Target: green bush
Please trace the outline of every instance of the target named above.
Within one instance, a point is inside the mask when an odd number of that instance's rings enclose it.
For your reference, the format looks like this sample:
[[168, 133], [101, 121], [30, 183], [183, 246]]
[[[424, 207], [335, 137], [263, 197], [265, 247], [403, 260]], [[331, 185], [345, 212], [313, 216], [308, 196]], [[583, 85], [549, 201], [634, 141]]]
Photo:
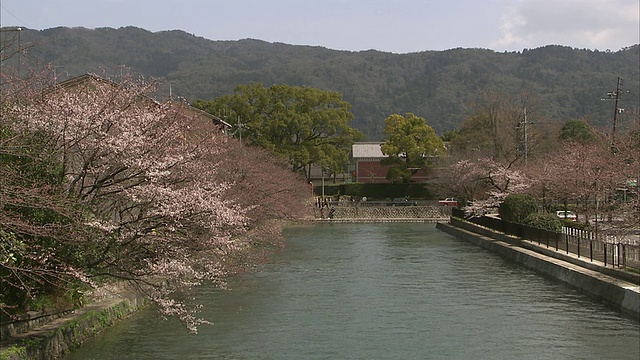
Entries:
[[529, 226], [537, 228], [542, 229], [558, 232], [562, 230], [563, 223], [555, 214], [547, 213], [532, 213], [525, 218], [522, 223]]
[[538, 213], [538, 205], [536, 201], [532, 196], [524, 194], [510, 194], [505, 200], [499, 208], [499, 215], [503, 220], [518, 223], [522, 223], [526, 217], [533, 213]]

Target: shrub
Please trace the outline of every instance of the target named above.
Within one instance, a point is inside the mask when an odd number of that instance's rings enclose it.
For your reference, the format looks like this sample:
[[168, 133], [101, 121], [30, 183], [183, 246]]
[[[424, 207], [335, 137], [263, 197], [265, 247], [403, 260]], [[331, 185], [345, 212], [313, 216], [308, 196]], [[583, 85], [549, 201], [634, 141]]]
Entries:
[[555, 215], [550, 213], [531, 213], [524, 219], [522, 223], [529, 226], [542, 229], [558, 232], [562, 230], [563, 225], [561, 220]]
[[530, 214], [538, 212], [538, 206], [536, 201], [532, 196], [523, 194], [512, 194], [507, 196], [499, 209], [499, 215], [503, 220], [518, 223], [522, 223], [525, 218]]

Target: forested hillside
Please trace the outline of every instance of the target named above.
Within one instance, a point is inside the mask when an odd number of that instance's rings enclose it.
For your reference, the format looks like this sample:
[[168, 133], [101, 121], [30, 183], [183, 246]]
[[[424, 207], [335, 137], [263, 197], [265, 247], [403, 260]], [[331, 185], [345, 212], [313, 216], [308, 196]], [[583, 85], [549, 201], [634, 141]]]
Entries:
[[[355, 118], [352, 125], [362, 131], [369, 140], [378, 140], [382, 137], [383, 119], [394, 113], [412, 112], [425, 119], [439, 134], [456, 128], [464, 119], [473, 100], [489, 91], [498, 91], [511, 96], [526, 92], [536, 97], [548, 122], [561, 122], [575, 118], [584, 118], [596, 125], [610, 125], [614, 107], [611, 102], [601, 100], [608, 92], [616, 90], [617, 77], [623, 77], [624, 83], [620, 106], [630, 112], [639, 108], [640, 70], [640, 49], [637, 44], [616, 52], [604, 52], [558, 46], [551, 46], [508, 53], [499, 53], [484, 49], [456, 49], [405, 54], [386, 53], [372, 50], [359, 52], [339, 51], [319, 47], [287, 45], [256, 40], [212, 41], [177, 30], [154, 33], [134, 27], [90, 29], [62, 27], [40, 31], [24, 29], [20, 32], [20, 44], [28, 47], [21, 57], [23, 65], [52, 64], [60, 79], [102, 69], [110, 76], [119, 76], [119, 66], [129, 66], [134, 72], [163, 79], [165, 84], [162, 96], [168, 96], [170, 82], [173, 95], [181, 96], [192, 102], [198, 99], [208, 100], [232, 92], [237, 85], [260, 82], [267, 86], [282, 83], [294, 86], [306, 86], [339, 92], [351, 105]], [[17, 32], [4, 31], [1, 38], [5, 44], [15, 40]], [[620, 116], [619, 126], [624, 127], [630, 116]]]

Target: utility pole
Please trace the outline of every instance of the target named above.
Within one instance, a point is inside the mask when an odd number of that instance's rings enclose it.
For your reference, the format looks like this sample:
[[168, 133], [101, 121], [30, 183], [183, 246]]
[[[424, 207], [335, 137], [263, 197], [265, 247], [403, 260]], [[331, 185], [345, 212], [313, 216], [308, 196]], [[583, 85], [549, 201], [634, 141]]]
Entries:
[[525, 106], [524, 111], [524, 121], [523, 125], [524, 137], [524, 153], [525, 167], [527, 166], [528, 158], [528, 141], [527, 136], [528, 138], [527, 129], [527, 109]]
[[[242, 120], [240, 116], [236, 114], [237, 117], [235, 126], [236, 130], [230, 133], [234, 136], [237, 131], [238, 133], [240, 143], [242, 143], [242, 132], [244, 128], [248, 128], [246, 124], [242, 122]], [[230, 109], [225, 105], [222, 109], [218, 111], [219, 115], [222, 119], [226, 121], [231, 115], [231, 109]]]
[[[518, 131], [517, 140], [517, 152], [523, 156], [524, 160], [525, 166], [527, 166], [528, 158], [528, 133], [527, 129], [528, 121], [527, 107], [525, 106], [523, 109], [523, 119], [519, 120], [516, 126], [516, 130]], [[519, 132], [521, 125], [523, 131], [521, 139]]]
[[242, 130], [244, 126], [244, 125], [241, 121], [241, 119], [239, 115], [237, 115], [237, 123], [239, 134], [239, 140], [242, 145]]
[[608, 92], [607, 95], [608, 96], [615, 101], [612, 127], [611, 136], [611, 149], [614, 153], [616, 152], [615, 141], [615, 135], [617, 119], [618, 114], [622, 112], [618, 106], [619, 100], [621, 93], [622, 83], [623, 81], [621, 77], [617, 77], [617, 86], [615, 92]]
[[21, 77], [21, 70], [22, 56], [21, 39], [21, 34], [22, 28], [20, 27], [17, 28], [18, 40], [18, 49], [19, 53], [18, 54], [18, 77]]
[[[9, 31], [18, 33], [17, 34], [17, 53], [18, 57], [17, 72], [19, 78], [21, 74], [22, 53], [23, 53], [21, 38], [21, 34], [22, 28], [20, 27], [15, 27], [17, 28], [4, 29], [0, 29], [0, 32], [9, 32]], [[4, 53], [1, 57], [0, 55], [0, 61], [6, 60], [5, 59]], [[15, 54], [15, 52], [9, 55], [10, 58], [12, 56], [11, 55]], [[3, 49], [1, 50], [5, 51], [8, 49]], [[3, 37], [2, 41], [6, 40]], [[4, 47], [4, 45], [0, 46]]]

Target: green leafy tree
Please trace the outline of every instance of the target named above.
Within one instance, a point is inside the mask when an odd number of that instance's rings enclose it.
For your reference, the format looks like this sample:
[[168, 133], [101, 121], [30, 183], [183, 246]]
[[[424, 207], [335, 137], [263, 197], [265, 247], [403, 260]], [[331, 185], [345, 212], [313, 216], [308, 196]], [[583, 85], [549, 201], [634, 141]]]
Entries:
[[458, 135], [451, 140], [451, 150], [457, 154], [461, 153], [463, 157], [472, 157], [465, 154], [478, 153], [487, 156], [492, 156], [493, 142], [490, 132], [492, 128], [487, 116], [474, 115], [469, 117], [459, 126], [461, 127], [457, 130]]
[[459, 130], [447, 130], [449, 131], [445, 131], [441, 138], [445, 141], [445, 142], [454, 140], [459, 134]]
[[432, 158], [443, 155], [445, 150], [443, 141], [435, 132], [431, 126], [427, 125], [425, 119], [417, 116], [412, 113], [406, 113], [405, 116], [394, 114], [385, 119], [385, 133], [389, 136], [381, 147], [382, 153], [389, 156], [382, 161], [383, 164], [391, 165], [386, 178], [394, 182], [400, 181], [404, 183], [409, 182], [413, 174], [421, 170], [427, 170], [432, 163]]
[[351, 105], [342, 99], [339, 93], [320, 90], [314, 88], [283, 85], [276, 85], [266, 88], [261, 84], [256, 83], [248, 85], [239, 85], [233, 95], [227, 95], [211, 101], [197, 101], [193, 105], [212, 114], [221, 116], [235, 126], [234, 136], [249, 144], [268, 149], [288, 160], [293, 171], [303, 171], [308, 179], [312, 165], [319, 165], [326, 171], [333, 174], [346, 171], [350, 146], [354, 142], [362, 138], [362, 133], [348, 125], [354, 117], [350, 110]]
[[573, 119], [575, 120], [570, 120], [565, 123], [561, 130], [559, 138], [564, 141], [574, 141], [582, 143], [591, 143], [597, 140], [596, 136], [592, 128], [583, 120]]

